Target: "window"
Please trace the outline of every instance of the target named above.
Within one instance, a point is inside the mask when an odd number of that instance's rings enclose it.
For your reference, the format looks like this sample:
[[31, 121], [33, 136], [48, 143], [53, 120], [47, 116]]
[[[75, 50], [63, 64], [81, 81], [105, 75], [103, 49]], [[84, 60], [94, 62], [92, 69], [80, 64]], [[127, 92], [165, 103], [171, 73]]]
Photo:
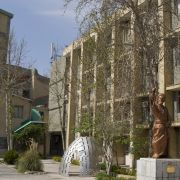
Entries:
[[149, 101], [147, 100], [143, 101], [142, 102], [142, 121], [147, 122], [151, 121], [150, 120], [150, 112]]
[[173, 49], [174, 53], [174, 66], [177, 67], [175, 66], [180, 66], [180, 51], [179, 47], [177, 47]]
[[180, 90], [177, 94], [177, 113], [180, 113]]
[[44, 112], [40, 111], [39, 112], [41, 116], [41, 119], [44, 120]]
[[129, 41], [129, 33], [128, 29], [124, 29], [123, 32], [123, 43], [128, 43]]
[[177, 17], [178, 15], [178, 19], [180, 15], [180, 0], [174, 0], [174, 10]]
[[23, 90], [23, 97], [28, 98], [30, 98], [30, 91], [28, 90]]
[[172, 9], [173, 7], [172, 20], [172, 28], [175, 29], [180, 26], [180, 0], [173, 0]]
[[173, 55], [173, 63], [174, 67], [179, 66], [180, 66], [180, 36], [175, 36], [177, 37], [173, 37], [169, 39], [169, 44], [172, 49]]
[[176, 38], [174, 38], [172, 42], [174, 43], [173, 46], [173, 55], [174, 67], [179, 66], [180, 66], [180, 38], [178, 37]]
[[23, 116], [23, 106], [14, 106], [14, 118], [21, 118], [22, 120]]
[[122, 36], [123, 43], [129, 43], [130, 39], [130, 32], [129, 25], [129, 21], [126, 21], [125, 23], [124, 21], [122, 34], [123, 38]]
[[0, 149], [6, 149], [7, 147], [7, 138], [5, 137], [0, 137]]

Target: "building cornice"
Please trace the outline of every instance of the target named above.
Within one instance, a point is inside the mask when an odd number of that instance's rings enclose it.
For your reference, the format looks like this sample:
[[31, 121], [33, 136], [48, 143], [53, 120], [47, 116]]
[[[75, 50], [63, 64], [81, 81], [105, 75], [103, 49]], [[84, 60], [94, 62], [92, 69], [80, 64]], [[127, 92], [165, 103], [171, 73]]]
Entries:
[[13, 14], [6, 11], [2, 9], [0, 9], [0, 13], [5, 15], [9, 17], [9, 18], [13, 18], [14, 15]]

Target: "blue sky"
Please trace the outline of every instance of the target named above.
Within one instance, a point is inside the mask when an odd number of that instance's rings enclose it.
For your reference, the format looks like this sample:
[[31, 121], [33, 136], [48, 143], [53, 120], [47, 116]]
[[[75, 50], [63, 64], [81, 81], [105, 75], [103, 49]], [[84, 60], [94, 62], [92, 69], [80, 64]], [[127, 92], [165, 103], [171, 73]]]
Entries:
[[11, 22], [11, 26], [15, 31], [17, 40], [25, 39], [27, 43], [27, 52], [28, 50], [27, 57], [28, 61], [33, 61], [34, 67], [37, 68], [40, 74], [47, 74], [50, 70], [50, 45], [52, 41], [54, 43], [59, 46], [57, 47], [62, 50], [66, 45], [70, 44], [73, 40], [77, 39], [79, 34], [78, 29], [78, 24], [76, 23], [74, 10], [71, 4], [65, 11], [64, 6], [64, 0], [0, 0], [0, 9], [5, 10], [14, 14], [14, 16]]

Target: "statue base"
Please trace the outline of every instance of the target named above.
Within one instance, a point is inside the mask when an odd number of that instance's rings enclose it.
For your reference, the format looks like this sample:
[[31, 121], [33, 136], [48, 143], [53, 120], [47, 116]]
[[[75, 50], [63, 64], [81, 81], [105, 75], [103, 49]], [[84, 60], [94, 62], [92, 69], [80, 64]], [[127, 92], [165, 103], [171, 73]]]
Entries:
[[137, 161], [137, 180], [175, 180], [180, 180], [180, 159], [163, 159], [145, 158], [141, 158], [141, 159]]

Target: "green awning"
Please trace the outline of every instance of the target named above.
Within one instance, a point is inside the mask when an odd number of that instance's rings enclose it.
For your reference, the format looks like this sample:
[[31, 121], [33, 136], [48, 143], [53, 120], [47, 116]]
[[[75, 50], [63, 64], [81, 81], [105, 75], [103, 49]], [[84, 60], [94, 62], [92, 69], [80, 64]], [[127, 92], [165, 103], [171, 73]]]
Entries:
[[31, 121], [41, 121], [41, 116], [39, 112], [40, 111], [35, 110], [37, 109], [32, 109], [31, 112]]
[[28, 121], [28, 122], [23, 125], [22, 125], [15, 130], [14, 133], [18, 132], [19, 131], [27, 126], [31, 124], [45, 124], [45, 122], [41, 121]]
[[23, 121], [20, 125], [21, 126], [19, 126], [14, 130], [14, 134], [15, 133], [22, 129], [31, 124], [42, 124], [46, 123], [42, 121], [41, 116], [39, 112], [40, 111], [35, 110], [37, 109], [32, 109], [31, 112], [31, 118]]

